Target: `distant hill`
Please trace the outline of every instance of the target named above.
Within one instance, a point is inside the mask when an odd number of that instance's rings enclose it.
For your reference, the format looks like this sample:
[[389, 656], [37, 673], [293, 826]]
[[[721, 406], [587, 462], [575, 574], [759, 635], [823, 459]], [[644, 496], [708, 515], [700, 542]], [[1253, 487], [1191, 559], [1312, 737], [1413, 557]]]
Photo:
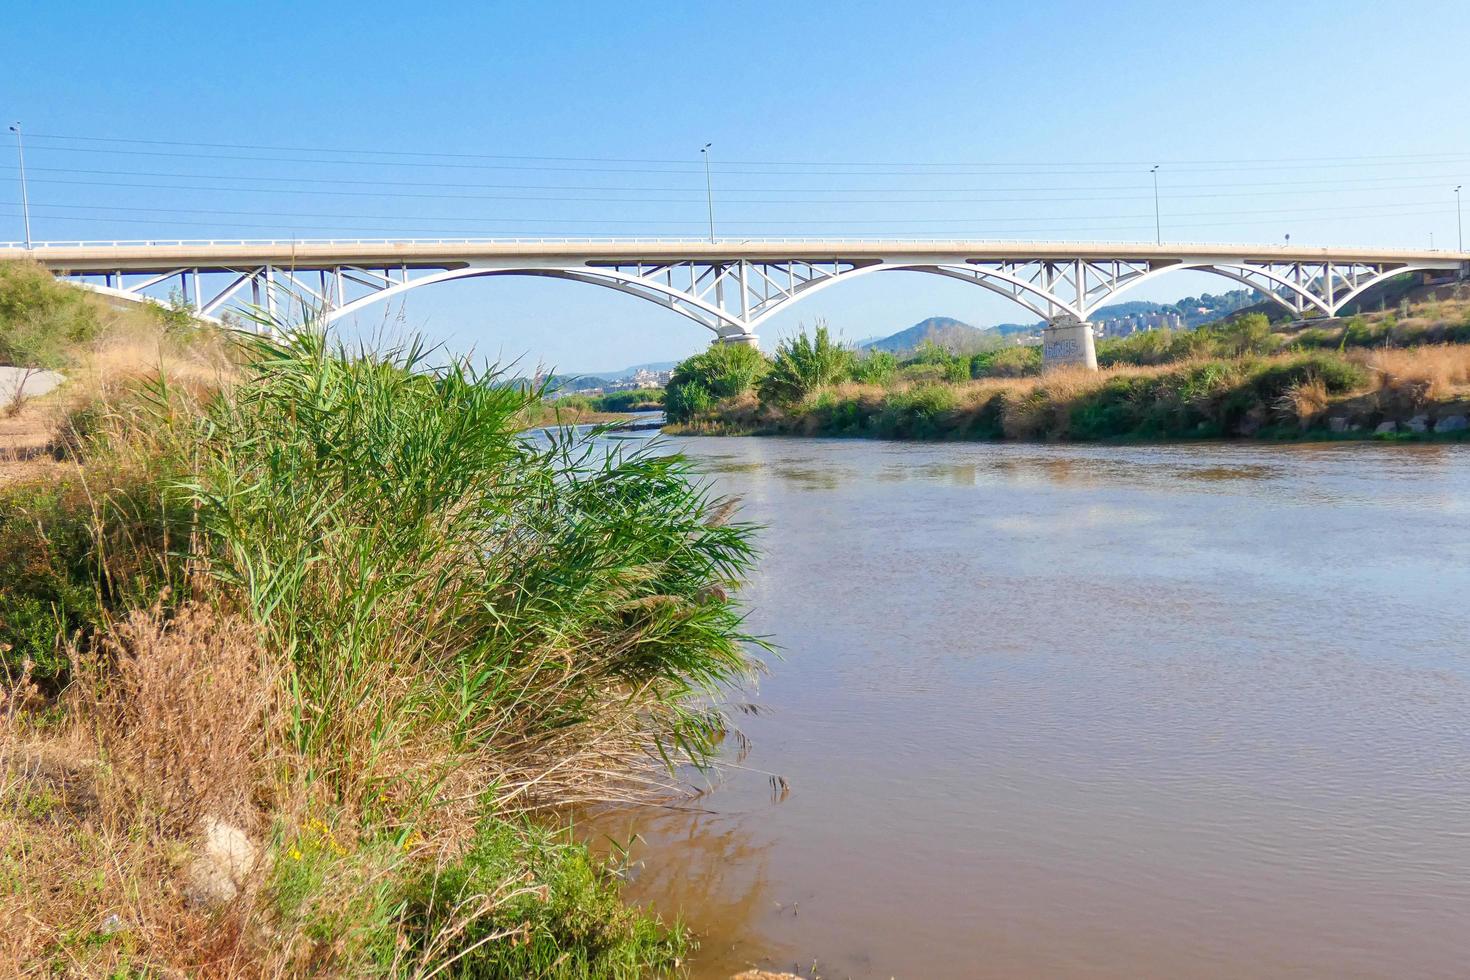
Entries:
[[927, 342], [953, 350], [969, 349], [983, 343], [992, 332], [949, 317], [935, 316], [926, 319], [892, 335], [860, 345], [865, 349], [896, 352], [912, 350]]
[[[1017, 334], [1032, 334], [1041, 330], [1046, 324], [1040, 320], [1029, 323], [1003, 323], [983, 328], [977, 327], [950, 317], [932, 316], [892, 335], [858, 344], [858, 348], [896, 352], [911, 351], [927, 341], [960, 353], [994, 345], [998, 339]], [[1253, 307], [1265, 298], [1253, 289], [1236, 289], [1219, 295], [1205, 294], [1183, 298], [1171, 304], [1134, 300], [1103, 306], [1094, 311], [1091, 319], [1095, 322], [1144, 314], [1179, 313], [1188, 327], [1196, 327]]]

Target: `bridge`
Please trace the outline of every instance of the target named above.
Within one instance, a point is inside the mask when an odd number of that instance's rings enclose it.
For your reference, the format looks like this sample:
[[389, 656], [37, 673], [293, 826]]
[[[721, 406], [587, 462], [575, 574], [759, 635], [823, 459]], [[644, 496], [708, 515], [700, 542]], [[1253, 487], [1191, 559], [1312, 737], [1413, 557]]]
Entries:
[[0, 259], [35, 260], [57, 276], [107, 295], [133, 301], [157, 301], [176, 294], [205, 317], [219, 318], [233, 306], [249, 304], [274, 312], [281, 302], [309, 304], [328, 324], [420, 287], [466, 278], [509, 275], [550, 277], [614, 289], [671, 309], [713, 332], [716, 342], [756, 344], [758, 325], [798, 300], [858, 276], [897, 269], [928, 273], [976, 285], [1006, 297], [1051, 324], [1043, 333], [1047, 364], [1080, 362], [1095, 366], [1090, 315], [1125, 291], [1170, 272], [1186, 270], [1216, 274], [1253, 288], [1300, 316], [1313, 311], [1331, 317], [1375, 287], [1406, 272], [1470, 275], [1470, 253], [1429, 250], [1361, 249], [1263, 245], [938, 241], [756, 240], [714, 241], [651, 240], [149, 241], [14, 243], [0, 245]]

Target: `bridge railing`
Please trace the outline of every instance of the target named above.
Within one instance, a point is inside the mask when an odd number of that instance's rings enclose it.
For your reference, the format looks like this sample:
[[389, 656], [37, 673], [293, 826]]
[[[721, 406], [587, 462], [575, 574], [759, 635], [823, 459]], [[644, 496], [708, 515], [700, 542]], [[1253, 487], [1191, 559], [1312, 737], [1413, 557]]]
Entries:
[[[708, 239], [680, 237], [519, 237], [515, 238], [373, 238], [204, 239], [56, 240], [27, 243], [18, 241], [0, 242], [0, 249], [33, 250], [52, 248], [282, 246], [491, 245], [629, 245], [648, 244], [671, 245], [710, 245]], [[715, 245], [774, 244], [800, 244], [814, 242], [844, 242], [901, 245], [1011, 245], [1044, 244], [1051, 246], [1118, 246], [1130, 248], [1154, 243], [1119, 240], [1081, 239], [1036, 241], [1011, 239], [899, 238], [877, 236], [760, 237], [719, 239]], [[1341, 251], [1357, 248], [1351, 245], [1314, 246], [1301, 243], [1291, 246], [1278, 243], [1242, 242], [1175, 242], [1166, 243], [1171, 251], [1185, 251], [1195, 248], [1244, 248], [1292, 251], [1322, 247]], [[1456, 250], [1437, 248], [1423, 251], [1456, 254]], [[1363, 246], [1365, 251], [1378, 251], [1382, 246]]]

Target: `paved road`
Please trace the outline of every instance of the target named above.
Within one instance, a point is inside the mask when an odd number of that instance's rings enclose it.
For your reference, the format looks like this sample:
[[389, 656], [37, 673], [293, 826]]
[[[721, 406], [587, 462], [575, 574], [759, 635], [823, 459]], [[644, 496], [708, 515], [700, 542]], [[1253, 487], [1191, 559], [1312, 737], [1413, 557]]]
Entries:
[[63, 375], [50, 371], [40, 371], [28, 374], [25, 369], [0, 366], [0, 407], [8, 404], [14, 396], [18, 386], [24, 383], [24, 396], [34, 397], [47, 393], [59, 385], [64, 379]]

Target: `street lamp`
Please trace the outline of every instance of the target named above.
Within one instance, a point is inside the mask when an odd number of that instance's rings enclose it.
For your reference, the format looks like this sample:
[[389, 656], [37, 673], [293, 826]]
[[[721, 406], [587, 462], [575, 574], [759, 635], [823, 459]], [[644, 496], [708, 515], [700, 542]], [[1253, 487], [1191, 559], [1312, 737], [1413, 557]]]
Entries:
[[1159, 201], [1158, 182], [1158, 175], [1159, 165], [1154, 165], [1150, 172], [1153, 177], [1153, 183], [1155, 207], [1156, 227], [1156, 243], [1161, 245], [1161, 231]]
[[711, 180], [710, 175], [709, 150], [713, 144], [707, 142], [701, 149], [705, 167], [709, 224], [709, 238], [711, 243], [715, 242], [714, 218]]
[[1464, 252], [1463, 237], [1463, 222], [1461, 204], [1461, 193], [1462, 185], [1458, 185], [1453, 189], [1456, 195], [1457, 205], [1457, 239], [1458, 251]]
[[18, 121], [8, 128], [16, 135], [19, 160], [19, 168], [25, 236], [25, 246], [28, 251], [32, 246], [28, 199], [28, 193], [24, 157], [21, 125]]

